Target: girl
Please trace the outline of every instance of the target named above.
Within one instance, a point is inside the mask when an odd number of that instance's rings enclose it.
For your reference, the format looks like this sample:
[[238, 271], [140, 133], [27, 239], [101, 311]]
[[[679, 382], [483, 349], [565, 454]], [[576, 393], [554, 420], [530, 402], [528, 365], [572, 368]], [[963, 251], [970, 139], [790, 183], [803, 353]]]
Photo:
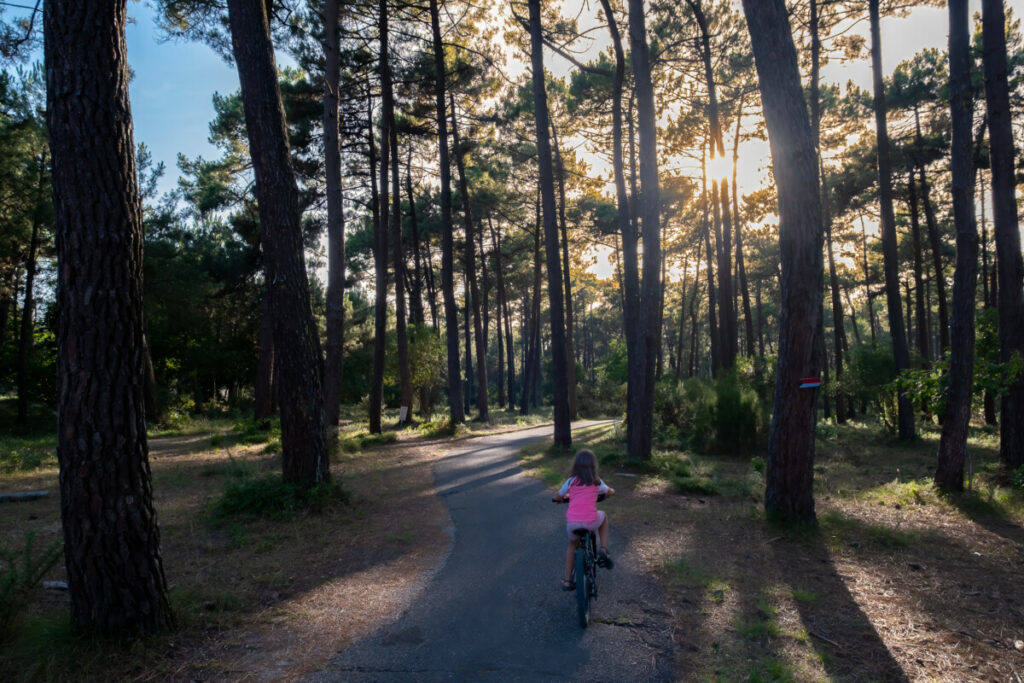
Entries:
[[600, 541], [599, 563], [610, 569], [614, 565], [607, 551], [609, 525], [605, 512], [596, 510], [596, 504], [599, 494], [603, 494], [607, 497], [614, 494], [614, 489], [608, 486], [598, 477], [596, 456], [592, 451], [584, 449], [576, 453], [571, 474], [552, 500], [559, 503], [569, 501], [566, 517], [566, 527], [569, 540], [566, 554], [562, 590], [570, 591], [575, 589], [575, 583], [572, 576], [574, 556], [579, 539], [572, 533], [577, 529], [585, 529], [598, 532]]

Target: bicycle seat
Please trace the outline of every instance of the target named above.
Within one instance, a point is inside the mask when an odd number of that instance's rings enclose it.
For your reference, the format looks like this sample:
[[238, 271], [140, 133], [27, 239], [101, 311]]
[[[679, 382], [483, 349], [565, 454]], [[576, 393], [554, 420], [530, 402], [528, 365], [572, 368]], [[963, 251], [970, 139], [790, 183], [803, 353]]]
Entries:
[[574, 529], [573, 531], [574, 535], [581, 537], [585, 537], [590, 533], [589, 530], [581, 528], [582, 529]]

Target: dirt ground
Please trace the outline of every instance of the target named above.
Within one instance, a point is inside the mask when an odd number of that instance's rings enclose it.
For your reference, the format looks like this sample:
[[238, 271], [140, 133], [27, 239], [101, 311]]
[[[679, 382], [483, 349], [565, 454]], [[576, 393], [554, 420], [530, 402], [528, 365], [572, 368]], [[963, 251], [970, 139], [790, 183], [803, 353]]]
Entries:
[[[750, 470], [747, 458], [715, 458], [716, 476], [752, 479], [751, 496], [681, 493], [665, 476], [606, 467], [601, 474], [619, 493], [604, 504], [614, 524], [625, 531], [650, 570], [660, 577], [674, 615], [677, 680], [818, 681], [822, 680], [1021, 681], [1024, 674], [1024, 533], [1020, 520], [962, 510], [935, 497], [924, 484], [930, 467], [929, 440], [911, 449], [889, 449], [885, 467], [856, 469], [860, 478], [840, 477], [863, 452], [859, 447], [850, 449], [844, 435], [820, 446], [816, 465], [818, 530], [783, 528], [765, 522], [760, 495], [764, 480]], [[894, 474], [914, 484], [889, 481]]]
[[[212, 447], [210, 434], [151, 440], [151, 457], [155, 501], [161, 530], [164, 565], [179, 628], [174, 634], [152, 638], [127, 650], [113, 643], [81, 643], [70, 639], [66, 625], [66, 592], [38, 589], [30, 605], [23, 634], [0, 659], [0, 679], [187, 680], [293, 680], [315, 669], [336, 652], [398, 614], [422, 588], [450, 546], [446, 509], [434, 493], [430, 462], [444, 451], [437, 443], [410, 443], [404, 440], [361, 453], [343, 455], [332, 464], [332, 472], [350, 496], [349, 504], [337, 503], [320, 512], [300, 514], [289, 520], [247, 519], [212, 524], [208, 510], [230, 479], [238, 463], [258, 472], [279, 471], [280, 459], [261, 445], [231, 445], [230, 434], [212, 440], [226, 444]], [[37, 529], [39, 543], [49, 543], [60, 536], [59, 502], [55, 469], [4, 477], [2, 491], [51, 489], [50, 498], [5, 505], [0, 516], [0, 539], [17, 546], [25, 529]], [[45, 579], [63, 580], [63, 567], [57, 566]]]
[[[614, 526], [625, 532], [649, 571], [661, 581], [673, 619], [677, 680], [770, 681], [866, 680], [1021, 681], [1024, 675], [1024, 528], [1019, 517], [985, 501], [982, 491], [960, 501], [940, 500], [927, 486], [934, 450], [934, 434], [911, 447], [895, 446], [862, 427], [834, 433], [820, 442], [815, 466], [818, 529], [781, 528], [764, 521], [760, 496], [764, 483], [747, 458], [700, 456], [710, 480], [742, 483], [747, 493], [682, 493], [667, 473], [603, 464], [602, 475], [619, 493], [604, 504]], [[151, 456], [165, 567], [179, 631], [129, 646], [75, 641], [67, 626], [66, 593], [41, 588], [33, 596], [21, 634], [0, 653], [0, 680], [293, 680], [321, 666], [335, 652], [399, 614], [421, 590], [450, 547], [447, 513], [432, 487], [431, 463], [444, 453], [446, 441], [425, 441], [412, 431], [395, 443], [339, 456], [331, 469], [351, 498], [286, 520], [242, 519], [214, 522], [209, 509], [242, 468], [248, 476], [280, 469], [273, 446], [239, 444], [229, 432], [151, 440]], [[40, 544], [60, 537], [56, 470], [44, 469], [0, 477], [0, 491], [51, 489], [49, 498], [0, 506], [0, 540], [16, 545], [25, 529], [36, 529]], [[992, 471], [992, 441], [974, 446], [978, 471]], [[614, 440], [614, 429], [578, 437], [577, 444]], [[560, 475], [566, 464], [552, 455], [549, 469]], [[45, 579], [62, 580], [63, 569], [58, 566]]]

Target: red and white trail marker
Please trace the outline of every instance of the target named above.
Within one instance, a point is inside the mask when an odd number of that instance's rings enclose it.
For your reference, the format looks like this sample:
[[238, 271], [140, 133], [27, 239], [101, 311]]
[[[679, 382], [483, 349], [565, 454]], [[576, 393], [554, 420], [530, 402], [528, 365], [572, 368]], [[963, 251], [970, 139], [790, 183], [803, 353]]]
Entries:
[[804, 378], [800, 380], [801, 382], [798, 388], [802, 389], [817, 388], [821, 386], [821, 379], [816, 377], [809, 378]]

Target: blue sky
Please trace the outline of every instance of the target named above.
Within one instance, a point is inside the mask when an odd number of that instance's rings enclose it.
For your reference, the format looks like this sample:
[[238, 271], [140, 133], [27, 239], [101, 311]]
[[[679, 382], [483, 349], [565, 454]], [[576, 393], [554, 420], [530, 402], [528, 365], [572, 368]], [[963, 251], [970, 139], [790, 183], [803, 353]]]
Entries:
[[[225, 94], [238, 90], [238, 79], [234, 68], [222, 60], [207, 46], [195, 42], [165, 40], [154, 24], [154, 10], [145, 2], [131, 2], [127, 8], [134, 21], [127, 29], [128, 56], [135, 75], [131, 88], [131, 95], [136, 141], [145, 143], [151, 150], [155, 161], [164, 161], [168, 170], [160, 186], [162, 192], [175, 188], [177, 177], [176, 157], [179, 152], [191, 157], [202, 155], [212, 159], [218, 153], [208, 141], [208, 125], [214, 115], [212, 97], [215, 92]], [[888, 73], [900, 62], [922, 48], [932, 46], [944, 49], [946, 41], [946, 13], [944, 9], [920, 8], [907, 19], [885, 19], [882, 27], [884, 68]], [[870, 64], [866, 59], [843, 65], [836, 63], [827, 68], [824, 77], [837, 82], [852, 80], [863, 87], [870, 87]], [[1018, 17], [1024, 12], [1024, 0], [1007, 0], [1006, 4]], [[555, 74], [569, 67], [552, 58], [551, 67]], [[751, 168], [750, 184], [756, 186], [760, 173]], [[972, 13], [980, 9], [980, 0], [971, 0]], [[755, 154], [768, 155], [765, 146]], [[603, 47], [598, 40], [595, 51]]]
[[126, 28], [129, 61], [134, 72], [130, 91], [136, 143], [144, 143], [150, 148], [155, 162], [164, 161], [167, 172], [160, 185], [161, 193], [175, 188], [178, 175], [176, 160], [179, 152], [189, 157], [200, 155], [211, 158], [219, 155], [208, 141], [209, 130], [208, 126], [214, 115], [212, 97], [215, 92], [226, 94], [238, 89], [239, 83], [236, 71], [205, 45], [186, 41], [165, 41], [154, 23], [154, 10], [145, 3], [129, 3], [128, 15], [136, 21]]

